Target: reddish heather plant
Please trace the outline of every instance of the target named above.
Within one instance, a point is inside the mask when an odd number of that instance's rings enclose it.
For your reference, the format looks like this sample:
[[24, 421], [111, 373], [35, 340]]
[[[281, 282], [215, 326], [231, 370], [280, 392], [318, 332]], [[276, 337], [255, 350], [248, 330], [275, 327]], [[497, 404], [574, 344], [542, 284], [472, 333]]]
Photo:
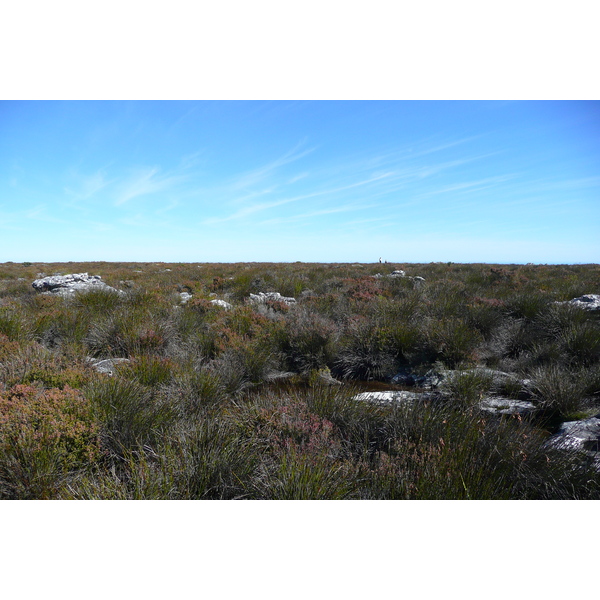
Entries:
[[341, 451], [341, 442], [336, 436], [335, 427], [332, 422], [311, 412], [305, 403], [293, 398], [287, 398], [285, 404], [280, 403], [267, 408], [259, 408], [252, 411], [249, 425], [252, 437], [261, 440], [277, 457], [289, 451], [295, 451], [313, 457], [328, 455], [338, 455]]
[[347, 294], [351, 299], [359, 301], [369, 301], [378, 296], [384, 293], [380, 288], [377, 281], [371, 277], [363, 277], [359, 278], [355, 278], [345, 279], [344, 282], [347, 288]]
[[495, 308], [501, 308], [506, 306], [506, 302], [502, 300], [495, 298], [490, 298], [475, 296], [473, 299], [473, 304], [478, 305], [487, 306]]
[[29, 385], [18, 384], [4, 392], [0, 392], [0, 450], [5, 453], [7, 446], [24, 445], [35, 453], [51, 450], [58, 454], [64, 467], [68, 468], [92, 462], [99, 456], [99, 427], [93, 416], [91, 404], [79, 392], [67, 386], [63, 389], [43, 389]]

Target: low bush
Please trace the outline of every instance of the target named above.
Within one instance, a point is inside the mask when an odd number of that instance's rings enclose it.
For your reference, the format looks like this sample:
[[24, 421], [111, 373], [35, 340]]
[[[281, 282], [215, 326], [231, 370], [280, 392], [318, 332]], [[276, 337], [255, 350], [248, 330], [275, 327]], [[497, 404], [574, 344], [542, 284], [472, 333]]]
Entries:
[[90, 404], [80, 392], [67, 387], [63, 389], [46, 389], [18, 384], [0, 394], [0, 498], [53, 498], [63, 483], [67, 474], [74, 469], [88, 467], [98, 459], [100, 452], [99, 427]]
[[280, 330], [278, 337], [278, 346], [288, 369], [300, 372], [306, 372], [332, 365], [335, 356], [336, 332], [335, 324], [325, 317], [312, 313], [305, 308], [299, 308], [289, 315], [285, 323], [285, 328]]
[[84, 389], [84, 393], [90, 402], [96, 419], [100, 426], [99, 433], [102, 445], [109, 458], [121, 460], [126, 456], [126, 452], [140, 449], [146, 445], [152, 446], [164, 430], [172, 425], [176, 408], [153, 397], [150, 390], [136, 381], [128, 380], [115, 376], [96, 380]]
[[573, 371], [557, 365], [533, 368], [531, 375], [533, 382], [533, 390], [540, 407], [552, 416], [570, 420], [573, 415], [580, 413], [585, 406], [583, 402], [588, 390], [587, 371]]

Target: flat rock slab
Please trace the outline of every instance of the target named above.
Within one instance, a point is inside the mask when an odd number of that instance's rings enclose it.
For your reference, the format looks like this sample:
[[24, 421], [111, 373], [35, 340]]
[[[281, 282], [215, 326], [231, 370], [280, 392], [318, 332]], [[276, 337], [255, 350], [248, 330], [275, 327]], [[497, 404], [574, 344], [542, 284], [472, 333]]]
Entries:
[[413, 402], [426, 400], [430, 398], [430, 394], [405, 391], [380, 391], [364, 392], [354, 396], [353, 400], [363, 401], [383, 405], [388, 405]]
[[536, 411], [536, 407], [533, 403], [526, 401], [508, 398], [498, 397], [489, 397], [483, 399], [479, 405], [480, 409], [484, 411], [496, 414], [517, 415], [525, 415], [530, 414]]

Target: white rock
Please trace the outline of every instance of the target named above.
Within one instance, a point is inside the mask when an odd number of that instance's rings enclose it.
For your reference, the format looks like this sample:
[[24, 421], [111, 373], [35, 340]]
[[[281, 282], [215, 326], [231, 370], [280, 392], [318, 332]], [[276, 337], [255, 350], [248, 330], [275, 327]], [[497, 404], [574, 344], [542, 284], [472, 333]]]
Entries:
[[249, 301], [252, 303], [260, 304], [265, 303], [268, 301], [282, 302], [288, 305], [296, 304], [296, 298], [286, 297], [282, 296], [280, 293], [276, 292], [260, 292], [257, 294], [250, 294]]
[[[100, 373], [111, 375], [115, 375], [115, 368], [117, 365], [129, 363], [131, 359], [121, 358], [115, 358], [111, 359], [107, 359], [98, 361], [93, 363], [92, 366], [94, 369]], [[91, 359], [91, 361], [95, 361], [97, 359]]]
[[364, 392], [354, 396], [354, 400], [371, 402], [377, 404], [388, 405], [398, 403], [402, 403], [418, 401], [429, 399], [430, 395], [426, 393], [416, 393], [416, 392], [389, 390], [391, 391], [376, 391]]
[[531, 402], [508, 398], [498, 397], [487, 397], [482, 400], [479, 405], [481, 410], [497, 414], [517, 414], [524, 415], [536, 411], [536, 406]]
[[559, 448], [566, 449], [582, 450], [596, 453], [600, 451], [600, 415], [588, 419], [577, 421], [564, 422], [559, 428], [557, 432], [550, 440], [551, 445]]
[[600, 295], [596, 294], [587, 294], [568, 301], [568, 304], [587, 310], [595, 311], [600, 309]]
[[219, 299], [214, 299], [210, 301], [213, 305], [219, 306], [227, 310], [231, 310], [232, 306], [231, 304], [223, 300]]
[[50, 276], [35, 280], [32, 284], [33, 288], [43, 293], [57, 294], [63, 296], [70, 296], [78, 292], [84, 292], [92, 290], [103, 290], [123, 294], [125, 293], [109, 286], [102, 281], [100, 276], [96, 275], [89, 276], [87, 272], [78, 274], [58, 275]]

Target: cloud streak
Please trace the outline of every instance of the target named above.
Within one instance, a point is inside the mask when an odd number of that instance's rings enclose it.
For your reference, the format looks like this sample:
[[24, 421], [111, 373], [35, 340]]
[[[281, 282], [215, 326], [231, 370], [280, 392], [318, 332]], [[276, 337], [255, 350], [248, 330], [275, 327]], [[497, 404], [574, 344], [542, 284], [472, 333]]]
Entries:
[[187, 178], [181, 175], [168, 174], [161, 176], [159, 167], [153, 167], [139, 170], [132, 174], [129, 179], [122, 183], [114, 203], [115, 206], [120, 206], [138, 197], [150, 195], [160, 192], [164, 192], [180, 184]]

